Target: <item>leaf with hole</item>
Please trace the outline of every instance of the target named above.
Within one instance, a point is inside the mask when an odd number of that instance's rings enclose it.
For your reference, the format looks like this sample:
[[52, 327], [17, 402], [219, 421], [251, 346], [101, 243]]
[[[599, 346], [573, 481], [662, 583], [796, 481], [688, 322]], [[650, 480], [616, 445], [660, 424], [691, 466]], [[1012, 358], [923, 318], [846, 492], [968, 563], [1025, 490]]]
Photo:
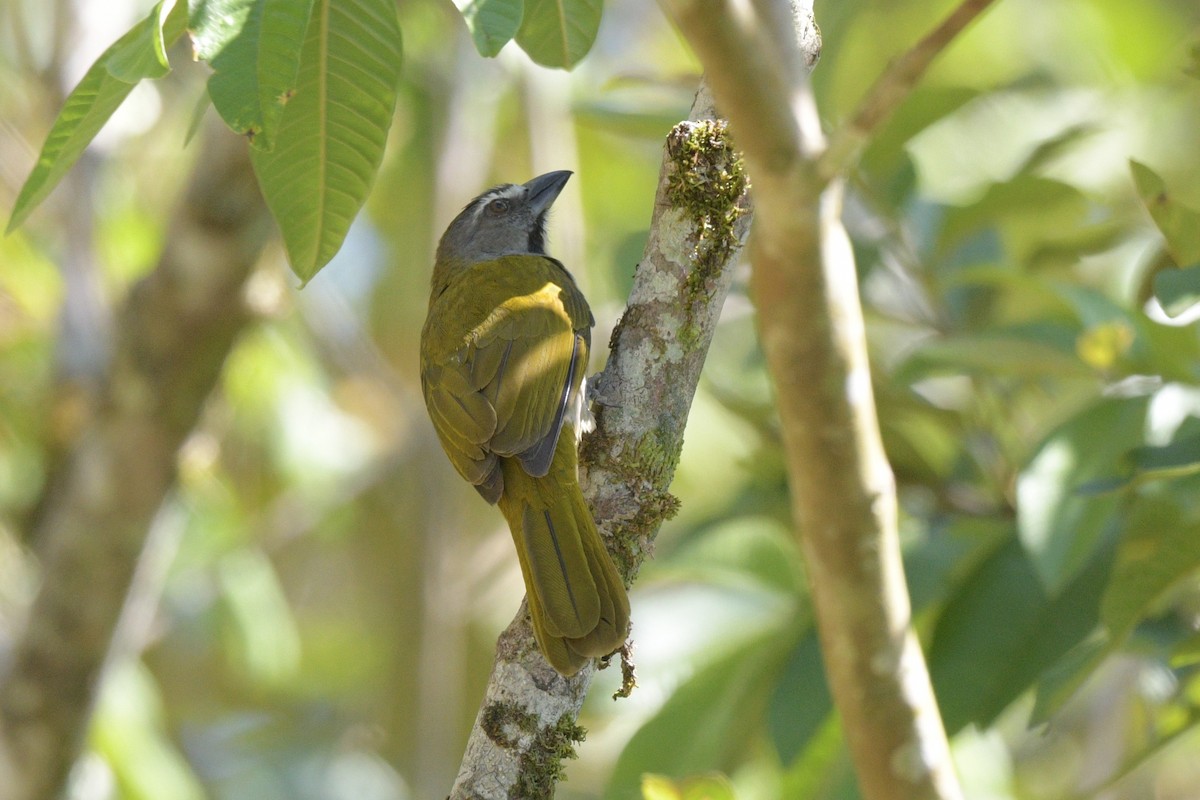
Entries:
[[247, 135], [255, 148], [271, 150], [285, 106], [294, 93], [305, 34], [312, 12], [313, 0], [192, 0], [192, 35], [198, 57], [209, 62], [215, 71], [208, 81], [208, 91], [219, 114], [235, 133]]
[[483, 57], [494, 57], [516, 35], [521, 25], [524, 9], [524, 0], [455, 0], [458, 7], [470, 31], [477, 50]]
[[1130, 167], [1139, 197], [1166, 241], [1167, 247], [1179, 267], [1200, 262], [1200, 213], [1182, 204], [1169, 192], [1163, 179], [1148, 166], [1131, 160]]
[[526, 0], [523, 19], [515, 40], [535, 62], [544, 66], [570, 69], [586, 55], [596, 38], [603, 10], [603, 0]]

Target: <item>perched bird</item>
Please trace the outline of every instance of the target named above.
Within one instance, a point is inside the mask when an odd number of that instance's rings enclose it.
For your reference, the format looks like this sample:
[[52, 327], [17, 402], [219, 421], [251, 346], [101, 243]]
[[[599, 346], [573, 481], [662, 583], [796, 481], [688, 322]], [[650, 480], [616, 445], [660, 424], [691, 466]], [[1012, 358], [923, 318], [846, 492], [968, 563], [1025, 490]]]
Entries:
[[591, 416], [586, 409], [584, 376], [594, 321], [588, 304], [564, 265], [545, 253], [545, 225], [548, 211], [572, 173], [556, 170], [519, 185], [499, 185], [476, 198], [450, 223], [437, 248], [428, 313], [421, 337], [420, 370], [427, 409], [443, 447], [456, 469], [489, 503], [498, 504], [509, 525], [521, 564], [536, 641], [550, 664], [565, 677], [576, 673], [590, 658], [608, 655], [623, 645], [629, 622], [628, 596], [582, 496], [577, 477], [577, 442]]

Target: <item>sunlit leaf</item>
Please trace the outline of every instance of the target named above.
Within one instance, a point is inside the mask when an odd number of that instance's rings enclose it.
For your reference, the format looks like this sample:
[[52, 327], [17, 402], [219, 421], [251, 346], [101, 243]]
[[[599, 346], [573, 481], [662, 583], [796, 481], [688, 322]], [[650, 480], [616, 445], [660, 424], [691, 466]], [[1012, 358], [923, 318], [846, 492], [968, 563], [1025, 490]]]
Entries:
[[1122, 459], [1129, 450], [1142, 444], [1148, 398], [1106, 398], [1076, 415], [1049, 435], [1017, 480], [1017, 518], [1020, 540], [1032, 559], [1041, 580], [1051, 593], [1055, 593], [1081, 569], [1111, 523], [1121, 498], [1114, 495], [1082, 494], [1077, 489], [1093, 480], [1122, 474], [1128, 468]]
[[1098, 370], [1109, 370], [1124, 356], [1132, 345], [1134, 340], [1134, 331], [1128, 323], [1119, 320], [1101, 323], [1090, 327], [1083, 331], [1077, 340], [1076, 352], [1083, 362]]
[[475, 45], [479, 53], [486, 57], [494, 57], [517, 33], [521, 25], [524, 10], [525, 0], [455, 0], [471, 33]]
[[728, 778], [718, 773], [711, 773], [680, 780], [674, 780], [665, 776], [653, 774], [644, 775], [642, 781], [642, 800], [736, 800], [733, 787]]
[[525, 0], [524, 16], [515, 40], [534, 61], [544, 66], [570, 69], [584, 57], [590, 49], [598, 31], [603, 9], [603, 0]]
[[162, 695], [153, 675], [141, 663], [122, 660], [107, 669], [90, 733], [91, 744], [102, 755], [122, 789], [122, 796], [133, 798], [172, 798], [176, 800], [200, 800], [206, 796], [203, 787], [186, 760], [172, 742], [167, 730]]
[[167, 74], [171, 69], [165, 49], [181, 35], [188, 22], [186, 4], [175, 0], [162, 0], [140, 24], [113, 46], [111, 53], [105, 61], [105, 67], [112, 76], [133, 85], [144, 78], [159, 78]]
[[306, 283], [339, 249], [372, 184], [381, 161], [393, 113], [401, 64], [400, 32], [394, 3], [389, 0], [317, 0], [303, 49], [295, 96], [286, 104], [273, 151], [252, 150], [253, 163], [268, 204], [282, 232], [291, 268]]
[[233, 131], [246, 135], [257, 149], [271, 150], [284, 107], [295, 91], [302, 47], [312, 11], [313, 0], [192, 0], [191, 30], [198, 57], [210, 62], [215, 72], [208, 81], [208, 90], [217, 111]]
[[[7, 228], [9, 232], [17, 228], [54, 188], [142, 77], [157, 77], [163, 74], [158, 54], [165, 60], [165, 50], [182, 34], [186, 20], [185, 6], [177, 3], [164, 20], [164, 5], [160, 2], [146, 17], [105, 51], [93, 64], [67, 98], [49, 133], [33, 170], [22, 187], [15, 203]], [[124, 77], [116, 77], [109, 65], [116, 59], [116, 73]]]
[[1153, 288], [1154, 294], [1168, 316], [1175, 317], [1184, 313], [1200, 302], [1200, 264], [1182, 269], [1165, 269], [1157, 271], [1153, 278]]
[[1200, 262], [1200, 213], [1182, 204], [1170, 193], [1161, 177], [1149, 167], [1136, 161], [1131, 161], [1130, 166], [1138, 194], [1166, 241], [1168, 249], [1179, 266], [1189, 265]]
[[278, 684], [292, 677], [298, 671], [300, 655], [300, 635], [277, 575], [272, 564], [260, 551], [245, 549], [227, 555], [220, 565], [219, 575], [226, 607], [230, 610], [236, 635], [234, 650], [239, 657], [244, 673], [254, 681], [269, 685]]

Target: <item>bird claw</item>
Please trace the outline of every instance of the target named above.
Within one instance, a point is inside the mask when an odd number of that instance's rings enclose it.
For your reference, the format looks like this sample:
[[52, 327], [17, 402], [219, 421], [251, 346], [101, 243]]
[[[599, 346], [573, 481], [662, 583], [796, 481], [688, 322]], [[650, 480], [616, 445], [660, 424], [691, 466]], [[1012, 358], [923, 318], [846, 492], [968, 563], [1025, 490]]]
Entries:
[[609, 384], [609, 376], [604, 369], [587, 379], [585, 396], [588, 406], [593, 404], [603, 407], [619, 407], [620, 404], [616, 402], [616, 393]]

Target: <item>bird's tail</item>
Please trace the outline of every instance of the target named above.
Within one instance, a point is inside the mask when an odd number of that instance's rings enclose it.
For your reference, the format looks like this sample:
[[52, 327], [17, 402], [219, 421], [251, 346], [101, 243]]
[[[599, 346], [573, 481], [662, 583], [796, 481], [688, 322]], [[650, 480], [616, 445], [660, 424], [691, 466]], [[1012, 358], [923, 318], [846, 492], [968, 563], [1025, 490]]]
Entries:
[[568, 427], [560, 437], [549, 473], [543, 477], [531, 477], [515, 458], [502, 459], [504, 493], [498, 503], [509, 524], [521, 565], [536, 639], [547, 660], [561, 675], [574, 675], [590, 658], [606, 656], [622, 646], [627, 635], [630, 609], [625, 587], [600, 537], [577, 482], [575, 440]]

